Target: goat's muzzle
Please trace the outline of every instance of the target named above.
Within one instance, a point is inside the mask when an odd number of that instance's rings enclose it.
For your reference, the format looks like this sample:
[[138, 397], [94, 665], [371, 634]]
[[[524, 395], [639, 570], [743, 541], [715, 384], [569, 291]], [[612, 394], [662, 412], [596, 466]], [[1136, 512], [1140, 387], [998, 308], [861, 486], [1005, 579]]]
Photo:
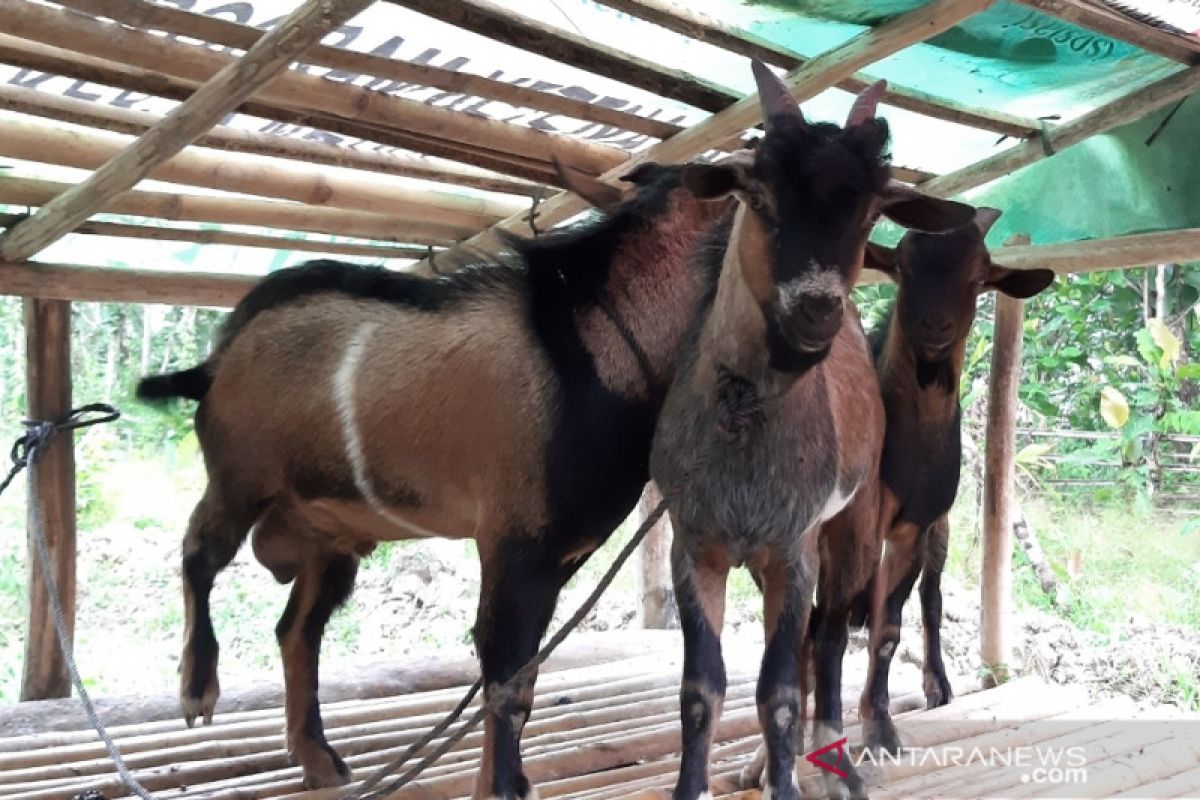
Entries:
[[844, 314], [844, 303], [841, 294], [823, 293], [804, 293], [788, 310], [787, 316], [781, 328], [791, 347], [801, 353], [811, 353], [826, 350], [841, 327]]

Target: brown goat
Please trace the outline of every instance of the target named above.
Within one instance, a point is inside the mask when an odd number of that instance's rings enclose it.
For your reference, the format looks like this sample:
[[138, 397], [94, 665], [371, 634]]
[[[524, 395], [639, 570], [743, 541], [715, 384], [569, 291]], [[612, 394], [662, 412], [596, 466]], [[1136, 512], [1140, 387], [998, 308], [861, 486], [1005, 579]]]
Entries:
[[[182, 549], [186, 626], [181, 666], [181, 701], [186, 719], [210, 721], [218, 695], [218, 647], [209, 612], [210, 589], [252, 529], [255, 555], [281, 581], [294, 583], [277, 631], [285, 671], [287, 743], [310, 788], [344, 784], [351, 774], [324, 736], [318, 701], [318, 655], [325, 624], [352, 589], [359, 560], [380, 541], [434, 536], [476, 539], [483, 575], [474, 637], [488, 698], [534, 655], [564, 583], [632, 510], [648, 478], [648, 454], [657, 414], [674, 369], [679, 344], [704, 289], [704, 276], [688, 257], [696, 241], [726, 206], [698, 201], [680, 187], [680, 168], [648, 166], [638, 170], [636, 195], [601, 219], [533, 240], [513, 240], [513, 254], [435, 280], [330, 261], [314, 262], [267, 276], [234, 310], [210, 359], [191, 370], [143, 379], [138, 394], [149, 401], [182, 396], [200, 401], [195, 422], [210, 480], [192, 516]], [[521, 767], [519, 741], [532, 701], [533, 682], [511, 693], [486, 721], [477, 797], [526, 798], [533, 791]]]
[[[881, 533], [886, 539], [886, 553], [877, 574], [871, 611], [870, 675], [860, 705], [867, 747], [895, 753], [901, 745], [889, 713], [888, 670], [900, 636], [901, 612], [918, 576], [922, 575], [920, 592], [925, 643], [924, 688], [929, 709], [948, 703], [953, 695], [944, 668], [940, 643], [941, 603], [940, 579], [946, 557], [949, 532], [948, 514], [957, 493], [961, 461], [959, 384], [968, 335], [975, 316], [977, 296], [991, 288], [1017, 298], [1031, 298], [1051, 284], [1055, 274], [1048, 270], [1012, 270], [992, 264], [983, 238], [1002, 212], [980, 207], [973, 222], [938, 237], [909, 231], [895, 250], [870, 243], [865, 265], [889, 274], [898, 284], [898, 293], [882, 337], [875, 341], [876, 363], [887, 421], [880, 475]], [[828, 627], [824, 637], [845, 636], [845, 619], [826, 619]], [[844, 558], [830, 558], [829, 571], [843, 569]], [[838, 607], [819, 594], [821, 606]]]
[[[861, 270], [868, 233], [880, 212], [904, 224], [935, 230], [951, 228], [970, 218], [971, 207], [923, 196], [892, 183], [886, 157], [887, 125], [873, 115], [883, 84], [870, 87], [856, 101], [845, 127], [806, 123], [787, 87], [758, 61], [754, 68], [767, 130], [752, 158], [684, 168], [683, 183], [701, 198], [737, 197], [740, 205], [706, 247], [706, 258], [716, 278], [683, 351], [660, 418], [651, 455], [651, 473], [667, 499], [676, 532], [671, 562], [686, 651], [681, 691], [682, 759], [675, 800], [694, 800], [708, 794], [708, 756], [726, 685], [720, 642], [727, 572], [743, 563], [762, 580], [766, 644], [756, 697], [765, 744], [764, 797], [798, 799], [793, 773], [798, 730], [798, 656], [811, 602], [814, 565], [805, 556], [821, 523], [853, 506], [878, 469], [885, 420], [866, 339], [847, 294]], [[841, 728], [840, 718], [819, 725], [818, 738]], [[848, 786], [861, 796], [861, 782], [850, 775]]]

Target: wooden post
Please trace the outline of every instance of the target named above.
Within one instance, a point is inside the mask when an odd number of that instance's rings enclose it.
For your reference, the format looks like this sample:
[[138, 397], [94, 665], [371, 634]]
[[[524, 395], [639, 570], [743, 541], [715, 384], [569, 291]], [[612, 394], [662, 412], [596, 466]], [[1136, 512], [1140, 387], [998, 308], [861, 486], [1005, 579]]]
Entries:
[[983, 665], [991, 671], [991, 681], [997, 684], [1007, 681], [1010, 642], [1007, 628], [1011, 612], [1012, 486], [1014, 477], [1015, 421], [1022, 346], [1023, 301], [996, 292], [995, 322], [986, 431], [984, 491], [984, 543], [981, 583], [981, 653]]
[[[71, 434], [58, 434], [50, 443], [28, 475], [31, 487], [36, 487], [36, 507], [31, 496], [28, 513], [29, 610], [20, 700], [33, 700], [71, 696], [71, 688], [64, 658], [56, 636], [47, 593], [32, 536], [39, 520], [51, 555], [53, 572], [69, 633], [74, 631], [76, 544], [74, 442]], [[27, 349], [27, 404], [30, 419], [53, 420], [67, 414], [71, 407], [70, 330], [71, 304], [64, 300], [26, 300], [24, 307]]]
[[[652, 629], [671, 629], [679, 627], [678, 614], [674, 593], [670, 559], [672, 540], [672, 529], [668, 515], [664, 514], [648, 532], [639, 549], [639, 608], [642, 627]], [[661, 501], [662, 497], [656, 485], [652, 482], [647, 484], [639, 506], [641, 519], [648, 517]]]

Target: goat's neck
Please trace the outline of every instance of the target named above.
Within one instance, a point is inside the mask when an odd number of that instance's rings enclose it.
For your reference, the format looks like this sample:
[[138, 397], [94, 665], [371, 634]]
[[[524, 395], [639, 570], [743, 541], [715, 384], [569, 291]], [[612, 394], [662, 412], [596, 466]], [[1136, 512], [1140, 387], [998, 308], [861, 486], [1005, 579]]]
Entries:
[[959, 382], [965, 357], [966, 339], [961, 339], [952, 347], [944, 367], [949, 372], [950, 388], [936, 381], [922, 387], [918, 379], [918, 359], [911, 341], [904, 331], [900, 298], [897, 297], [897, 309], [891, 319], [879, 366], [881, 388], [889, 405], [903, 402], [908, 413], [914, 414], [921, 424], [956, 423], [959, 412]]
[[[625, 397], [644, 399], [661, 395], [672, 380], [677, 356], [704, 289], [702, 271], [695, 265], [692, 254], [697, 242], [728, 208], [728, 203], [702, 203], [680, 188], [673, 192], [665, 212], [629, 234], [616, 251], [599, 299], [608, 307], [592, 307], [578, 315], [577, 322], [584, 344], [591, 354], [604, 385]], [[634, 339], [647, 358], [644, 366], [625, 335]], [[617, 329], [618, 323], [626, 328], [626, 335]]]
[[734, 224], [725, 253], [714, 302], [704, 322], [699, 339], [699, 375], [714, 383], [721, 372], [726, 371], [754, 384], [762, 397], [780, 396], [795, 382], [797, 376], [780, 372], [770, 366], [766, 322], [763, 311], [748, 285], [738, 258], [738, 239], [740, 226]]

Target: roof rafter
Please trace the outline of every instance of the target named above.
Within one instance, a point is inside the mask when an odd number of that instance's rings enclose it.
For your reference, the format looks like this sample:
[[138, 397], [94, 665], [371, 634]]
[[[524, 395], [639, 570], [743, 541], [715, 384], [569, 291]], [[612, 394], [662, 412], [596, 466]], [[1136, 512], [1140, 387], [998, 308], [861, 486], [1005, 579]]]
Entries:
[[[808, 60], [789, 49], [745, 31], [731, 27], [703, 13], [663, 0], [597, 0], [602, 4], [675, 32], [790, 71], [802, 66]], [[890, 83], [882, 101], [891, 105], [935, 118], [1019, 138], [1025, 138], [1040, 130], [1040, 123], [1035, 120], [992, 110], [972, 107], [914, 89]], [[834, 83], [837, 88], [856, 93], [876, 80], [860, 72]]]
[[237, 62], [228, 65], [213, 76], [190, 97], [132, 144], [97, 170], [86, 180], [44, 205], [35, 215], [5, 232], [0, 238], [0, 257], [14, 261], [27, 259], [71, 230], [109, 200], [132, 187], [158, 164], [165, 160], [212, 127], [257, 89], [286, 67], [296, 55], [370, 4], [371, 0], [307, 0], [275, 29], [262, 38]]
[[[994, 0], [933, 0], [928, 3], [877, 27], [864, 31], [846, 42], [818, 56], [787, 76], [786, 81], [794, 97], [801, 103], [865, 66], [907, 46], [934, 36], [993, 4]], [[624, 164], [604, 174], [602, 180], [613, 182], [637, 164], [649, 161], [677, 163], [710, 149], [714, 143], [727, 140], [761, 121], [760, 104], [757, 94], [751, 94], [724, 110], [676, 135], [641, 152]], [[571, 192], [554, 196], [538, 208], [538, 219], [543, 228], [556, 224], [586, 209], [587, 203]], [[495, 229], [516, 230], [527, 222], [522, 214], [505, 220], [466, 241], [463, 246], [487, 250], [502, 245], [494, 236]], [[428, 260], [417, 265], [417, 269], [429, 271]]]
[[1200, 90], [1200, 66], [1182, 69], [1147, 86], [1135, 90], [1128, 94], [1049, 131], [1045, 140], [1029, 140], [966, 167], [919, 184], [924, 191], [941, 196], [952, 196], [1009, 174], [1021, 168], [1046, 158], [1090, 137], [1137, 120], [1158, 109], [1187, 97]]
[[1189, 65], [1200, 64], [1200, 42], [1161, 30], [1085, 0], [1016, 0], [1021, 3], [1044, 13], [1113, 38], [1121, 40], [1155, 54]]
[[[512, 105], [612, 126], [657, 138], [669, 137], [681, 129], [679, 125], [630, 113], [602, 105], [467, 73], [366, 53], [361, 53], [324, 45], [316, 45], [308, 50], [300, 60], [306, 63], [343, 71], [390, 79], [499, 101]], [[245, 50], [263, 35], [261, 30], [220, 18], [139, 0], [57, 0], [61, 5], [144, 29], [154, 29]]]
[[529, 18], [484, 0], [387, 0], [395, 4], [486, 37], [644, 90], [714, 113], [737, 101], [740, 95], [731, 89], [716, 85], [679, 70], [671, 69]]

